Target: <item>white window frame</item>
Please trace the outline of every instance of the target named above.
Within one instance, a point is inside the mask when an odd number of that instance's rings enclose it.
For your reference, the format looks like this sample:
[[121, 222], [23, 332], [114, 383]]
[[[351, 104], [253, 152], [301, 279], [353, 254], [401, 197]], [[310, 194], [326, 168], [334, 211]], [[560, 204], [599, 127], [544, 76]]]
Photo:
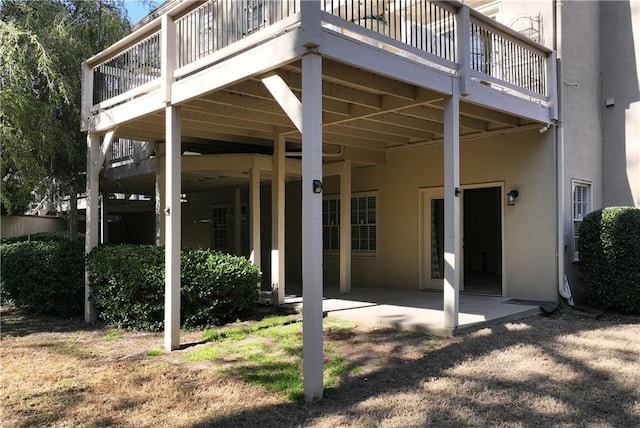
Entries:
[[[579, 227], [585, 216], [592, 211], [592, 185], [589, 181], [573, 179], [572, 184], [571, 214], [572, 222], [572, 239], [573, 261], [575, 262], [579, 261], [578, 241], [579, 239]], [[578, 189], [580, 189], [580, 193], [576, 193]]]
[[[376, 191], [368, 192], [352, 193], [350, 211], [352, 234], [351, 253], [355, 255], [372, 256], [376, 256], [379, 241], [377, 224], [378, 216], [378, 196]], [[327, 254], [334, 254], [339, 253], [340, 233], [340, 199], [338, 195], [330, 195], [323, 198], [323, 252]], [[371, 222], [368, 214], [365, 212], [363, 217], [359, 211], [354, 212], [353, 208], [354, 200], [358, 200], [373, 197], [375, 206], [373, 215], [375, 222]], [[337, 248], [326, 248], [324, 236], [326, 228], [336, 228], [338, 231]], [[371, 238], [359, 238], [360, 234], [354, 231], [358, 228], [367, 228], [367, 233], [373, 228], [375, 236], [374, 239], [374, 249], [370, 249], [371, 243]], [[330, 203], [329, 201], [336, 201], [335, 222], [331, 224], [330, 212], [326, 212], [327, 216], [325, 218], [325, 202]], [[354, 241], [361, 240], [357, 245], [358, 249], [354, 249]], [[369, 201], [365, 201], [365, 210], [369, 212], [368, 205]], [[366, 245], [362, 245], [363, 243], [362, 239], [366, 239]], [[366, 246], [369, 249], [359, 249]]]
[[[340, 248], [340, 200], [339, 196], [331, 195], [333, 196], [327, 196], [323, 198], [323, 206], [322, 210], [323, 218], [323, 251], [326, 253], [338, 253]], [[326, 240], [325, 237], [325, 233], [329, 234], [331, 244], [336, 244], [338, 245], [331, 245], [328, 249], [325, 245]], [[330, 238], [333, 230], [337, 230], [337, 238], [335, 242]], [[331, 203], [334, 203], [335, 210], [331, 210]]]

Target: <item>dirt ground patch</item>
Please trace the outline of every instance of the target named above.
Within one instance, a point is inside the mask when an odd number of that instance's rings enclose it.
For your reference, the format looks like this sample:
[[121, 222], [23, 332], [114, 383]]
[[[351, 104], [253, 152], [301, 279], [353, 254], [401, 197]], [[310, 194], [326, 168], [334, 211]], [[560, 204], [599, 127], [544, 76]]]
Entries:
[[596, 426], [601, 427], [640, 426], [640, 317], [594, 316], [567, 309], [548, 317], [532, 317], [516, 322], [498, 324], [461, 337], [446, 339], [391, 330], [374, 330], [351, 324], [325, 330], [325, 348], [344, 360], [345, 371], [321, 401], [310, 403], [289, 400], [285, 395], [271, 392], [221, 370], [216, 362], [191, 361], [186, 357], [198, 349], [220, 344], [202, 342], [202, 332], [182, 332], [183, 349], [170, 353], [162, 353], [163, 334], [128, 332], [104, 326], [87, 326], [81, 319], [64, 320], [34, 316], [10, 307], [2, 307], [0, 348], [1, 378], [0, 393], [1, 427], [51, 426], [56, 427], [133, 426], [137, 427], [272, 426], [356, 427], [481, 426]]

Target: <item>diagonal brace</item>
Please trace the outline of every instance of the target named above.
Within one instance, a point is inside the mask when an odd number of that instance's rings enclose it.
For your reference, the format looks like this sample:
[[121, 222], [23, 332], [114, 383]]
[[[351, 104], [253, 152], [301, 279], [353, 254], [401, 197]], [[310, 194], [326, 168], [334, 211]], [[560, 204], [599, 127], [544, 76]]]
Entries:
[[297, 129], [302, 133], [302, 103], [288, 86], [286, 82], [278, 75], [274, 73], [270, 73], [261, 78], [262, 82], [269, 91], [276, 101], [287, 115]]
[[92, 176], [93, 180], [97, 181], [102, 167], [106, 159], [109, 150], [114, 140], [115, 136], [116, 129], [106, 132], [102, 145], [101, 145], [98, 156], [93, 166], [93, 172]]

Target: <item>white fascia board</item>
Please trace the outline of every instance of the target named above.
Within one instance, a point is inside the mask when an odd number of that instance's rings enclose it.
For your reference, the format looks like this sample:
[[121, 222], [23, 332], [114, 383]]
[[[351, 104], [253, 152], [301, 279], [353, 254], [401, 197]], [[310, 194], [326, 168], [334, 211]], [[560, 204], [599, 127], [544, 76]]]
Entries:
[[91, 129], [94, 132], [102, 132], [107, 131], [123, 123], [149, 114], [161, 111], [167, 106], [163, 101], [162, 103], [163, 95], [158, 89], [155, 92], [132, 100], [104, 111], [100, 112], [92, 118]]
[[324, 56], [346, 63], [352, 66], [386, 76], [390, 78], [445, 94], [451, 95], [453, 82], [457, 77], [450, 74], [430, 67], [426, 65], [417, 63], [411, 60], [354, 39], [343, 37], [329, 31], [323, 31], [323, 43], [318, 47], [318, 51]]
[[537, 103], [522, 99], [515, 96], [496, 89], [491, 88], [472, 80], [467, 89], [469, 94], [460, 98], [462, 99], [503, 112], [507, 114], [514, 115], [546, 124], [550, 123], [551, 117], [551, 112], [549, 108]]
[[299, 44], [300, 35], [297, 29], [256, 47], [224, 60], [195, 74], [174, 83], [172, 91], [174, 104], [185, 102], [204, 94], [220, 89], [248, 78], [268, 72], [290, 62], [303, 55], [308, 50]]

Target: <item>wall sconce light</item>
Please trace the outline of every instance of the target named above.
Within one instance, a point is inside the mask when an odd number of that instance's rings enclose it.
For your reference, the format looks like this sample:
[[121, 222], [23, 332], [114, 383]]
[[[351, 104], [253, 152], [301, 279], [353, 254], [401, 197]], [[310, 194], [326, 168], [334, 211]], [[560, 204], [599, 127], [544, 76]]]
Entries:
[[509, 206], [513, 206], [516, 204], [516, 200], [519, 195], [519, 194], [518, 190], [513, 189], [507, 193], [507, 205]]
[[323, 192], [322, 191], [323, 185], [321, 180], [313, 180], [313, 193], [319, 194]]

